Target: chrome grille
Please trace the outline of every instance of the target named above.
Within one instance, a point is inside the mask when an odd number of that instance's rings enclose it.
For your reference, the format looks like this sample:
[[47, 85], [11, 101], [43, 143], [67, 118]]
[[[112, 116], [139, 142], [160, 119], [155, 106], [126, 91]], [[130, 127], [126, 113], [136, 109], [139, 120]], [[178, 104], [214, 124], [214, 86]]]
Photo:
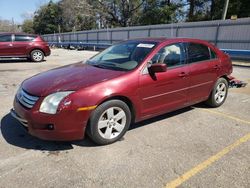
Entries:
[[25, 107], [31, 109], [35, 104], [39, 98], [39, 97], [31, 95], [26, 92], [22, 89], [19, 89], [18, 93], [17, 94], [17, 98], [20, 103]]

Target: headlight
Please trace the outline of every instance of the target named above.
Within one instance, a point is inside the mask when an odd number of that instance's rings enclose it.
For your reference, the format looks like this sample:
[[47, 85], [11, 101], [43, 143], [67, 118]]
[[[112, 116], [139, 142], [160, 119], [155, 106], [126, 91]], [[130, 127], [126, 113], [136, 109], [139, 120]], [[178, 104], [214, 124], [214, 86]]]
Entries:
[[19, 86], [16, 91], [16, 95], [18, 99], [21, 93], [22, 88], [23, 87]]
[[64, 92], [58, 92], [51, 94], [46, 97], [45, 98], [42, 103], [39, 110], [41, 112], [51, 114], [56, 114], [59, 103], [67, 96], [73, 92], [75, 91], [66, 91]]

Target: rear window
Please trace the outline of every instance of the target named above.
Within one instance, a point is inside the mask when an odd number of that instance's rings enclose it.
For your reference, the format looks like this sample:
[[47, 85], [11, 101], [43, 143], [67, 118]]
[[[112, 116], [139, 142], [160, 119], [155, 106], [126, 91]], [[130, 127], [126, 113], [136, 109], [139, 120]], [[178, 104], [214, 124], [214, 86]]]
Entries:
[[187, 49], [188, 47], [188, 62], [190, 63], [202, 61], [209, 60], [210, 58], [210, 52], [208, 47], [202, 44], [193, 43], [189, 43]]
[[33, 36], [21, 35], [15, 35], [15, 41], [33, 41], [36, 37], [37, 36]]
[[0, 42], [11, 42], [12, 41], [11, 36], [12, 35], [0, 35]]

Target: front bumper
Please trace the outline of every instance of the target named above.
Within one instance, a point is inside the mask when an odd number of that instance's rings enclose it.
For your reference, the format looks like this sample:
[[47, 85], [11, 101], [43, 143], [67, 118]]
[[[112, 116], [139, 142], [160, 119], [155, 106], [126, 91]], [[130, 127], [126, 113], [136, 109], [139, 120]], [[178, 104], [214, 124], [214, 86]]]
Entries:
[[[14, 104], [14, 109], [11, 110], [11, 115], [16, 119], [24, 126], [28, 129], [28, 132], [32, 135], [41, 139], [47, 140], [60, 141], [70, 141], [83, 139], [85, 134], [85, 130], [90, 112], [86, 111], [84, 112], [80, 112], [69, 110], [64, 110], [56, 114], [52, 115], [39, 112], [39, 109], [37, 104], [31, 109], [27, 109], [20, 104], [16, 98]], [[53, 129], [50, 127], [53, 126]]]

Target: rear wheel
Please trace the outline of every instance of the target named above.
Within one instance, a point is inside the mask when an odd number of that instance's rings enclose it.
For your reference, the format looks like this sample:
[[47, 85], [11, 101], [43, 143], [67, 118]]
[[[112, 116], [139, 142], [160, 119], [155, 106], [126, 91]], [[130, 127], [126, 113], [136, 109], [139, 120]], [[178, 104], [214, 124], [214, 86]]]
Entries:
[[228, 81], [224, 78], [219, 78], [215, 84], [213, 89], [208, 100], [206, 102], [209, 106], [214, 107], [218, 107], [222, 105], [225, 101], [228, 93]]
[[126, 132], [131, 122], [131, 113], [129, 108], [125, 102], [118, 100], [111, 100], [104, 103], [97, 107], [91, 116], [89, 124], [87, 130], [87, 132], [90, 138], [96, 143], [100, 145], [104, 145], [113, 143], [120, 139]]
[[41, 62], [44, 58], [44, 53], [40, 50], [33, 50], [30, 55], [30, 57], [31, 61], [36, 62]]

